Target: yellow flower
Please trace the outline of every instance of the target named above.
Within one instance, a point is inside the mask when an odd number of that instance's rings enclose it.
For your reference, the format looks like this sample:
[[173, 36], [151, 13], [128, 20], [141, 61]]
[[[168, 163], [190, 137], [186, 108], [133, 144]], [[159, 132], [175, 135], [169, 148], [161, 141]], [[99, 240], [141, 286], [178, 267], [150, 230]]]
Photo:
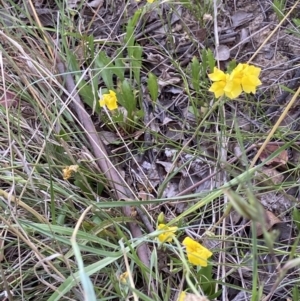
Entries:
[[178, 227], [169, 227], [164, 224], [160, 224], [157, 226], [157, 230], [164, 230], [164, 232], [158, 235], [158, 239], [161, 243], [168, 242], [172, 242], [172, 241], [175, 236], [175, 232], [177, 231]]
[[126, 284], [127, 282], [128, 276], [129, 278], [129, 274], [127, 271], [123, 273], [119, 276], [119, 280], [122, 284]]
[[152, 3], [156, 0], [147, 0], [148, 3]]
[[214, 82], [210, 88], [209, 91], [214, 93], [216, 98], [225, 95], [231, 99], [237, 98], [243, 91], [246, 93], [256, 93], [257, 86], [261, 85], [261, 81], [258, 79], [261, 70], [260, 68], [246, 64], [238, 64], [238, 66], [232, 71], [230, 75], [226, 74], [222, 71], [215, 67], [214, 72], [208, 75], [210, 79]]
[[209, 90], [209, 91], [214, 93], [216, 98], [220, 98], [219, 97], [224, 95], [224, 89], [227, 83], [228, 78], [229, 76], [219, 69], [215, 67], [214, 68], [214, 72], [208, 75], [208, 76], [211, 80], [215, 82], [216, 83], [213, 83]]
[[227, 97], [231, 99], [235, 99], [236, 98], [242, 93], [242, 89], [241, 82], [240, 78], [236, 77], [230, 75], [227, 82], [225, 87], [224, 88], [224, 92]]
[[256, 93], [256, 87], [262, 84], [258, 77], [259, 77], [261, 70], [260, 68], [253, 66], [247, 65], [249, 64], [244, 64], [244, 67], [242, 80], [241, 84], [242, 84], [243, 91], [247, 93]]
[[212, 252], [204, 247], [200, 244], [194, 240], [189, 237], [187, 237], [183, 240], [182, 244], [187, 247], [186, 248], [187, 255], [188, 259], [188, 261], [194, 265], [198, 265], [204, 267], [208, 266], [207, 265], [207, 259], [212, 256]]
[[198, 296], [194, 294], [187, 293], [183, 291], [179, 294], [179, 296], [177, 300], [178, 301], [210, 301], [204, 296]]
[[236, 82], [235, 78], [231, 79], [229, 74], [226, 74], [222, 71], [215, 67], [214, 68], [214, 72], [208, 75], [209, 78], [214, 82], [210, 88], [209, 91], [214, 93], [216, 98], [218, 98], [224, 95], [225, 94], [228, 98], [232, 99], [237, 97], [242, 91], [241, 87], [240, 82]]
[[187, 292], [183, 291], [179, 294], [179, 296], [177, 301], [185, 301], [186, 297], [186, 293]]
[[72, 175], [73, 172], [77, 172], [77, 171], [79, 167], [78, 165], [69, 165], [71, 166], [67, 166], [64, 170], [63, 168], [63, 178], [64, 180], [68, 180]]
[[109, 89], [109, 93], [102, 95], [102, 97], [99, 101], [101, 107], [106, 106], [109, 110], [113, 110], [118, 108], [117, 101], [116, 93], [114, 91], [110, 90]]

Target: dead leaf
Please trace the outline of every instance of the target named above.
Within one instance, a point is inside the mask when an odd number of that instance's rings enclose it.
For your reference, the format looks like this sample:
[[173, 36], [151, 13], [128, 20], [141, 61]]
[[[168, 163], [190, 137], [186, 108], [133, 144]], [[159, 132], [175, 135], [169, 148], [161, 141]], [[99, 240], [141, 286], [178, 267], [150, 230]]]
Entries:
[[173, 33], [178, 32], [180, 32], [182, 29], [182, 24], [178, 23], [176, 23], [172, 30]]
[[203, 21], [213, 21], [213, 18], [211, 14], [204, 14], [203, 17]]
[[166, 115], [162, 122], [162, 125], [165, 125], [171, 122], [173, 122], [175, 121], [167, 116]]
[[[275, 224], [282, 223], [282, 221], [271, 212], [269, 211], [265, 211], [265, 226], [267, 231], [269, 231]], [[263, 233], [263, 228], [261, 224], [260, 223], [256, 223], [256, 226], [257, 236], [261, 236]]]
[[3, 88], [0, 87], [1, 98], [0, 99], [0, 105], [4, 106], [5, 108], [6, 104], [8, 108], [12, 107], [16, 107], [18, 104], [19, 100], [14, 92], [6, 91], [4, 92]]
[[214, 55], [216, 60], [221, 61], [225, 61], [229, 59], [230, 57], [230, 50], [228, 46], [224, 45], [219, 45], [219, 47], [215, 49], [215, 51]]
[[181, 79], [179, 78], [181, 77], [175, 76], [176, 74], [172, 72], [168, 72], [164, 70], [158, 80], [158, 84], [160, 88], [162, 88], [169, 85], [175, 85], [179, 83], [180, 83]]
[[109, 131], [101, 131], [100, 130], [99, 135], [101, 138], [104, 144], [107, 145], [114, 143], [118, 143], [119, 139], [119, 138], [116, 134], [115, 132]]
[[[194, 33], [198, 41], [201, 43], [205, 41], [207, 35], [206, 33], [206, 29], [204, 28], [201, 28], [197, 29]], [[205, 19], [204, 18], [203, 16], [203, 20], [207, 22], [212, 20], [209, 19]], [[208, 18], [212, 15], [209, 15], [205, 14], [207, 17]]]
[[241, 31], [240, 38], [240, 43], [242, 44], [248, 42], [249, 32], [247, 28], [243, 28]]
[[154, 187], [156, 187], [160, 182], [161, 177], [159, 176], [156, 164], [155, 163], [151, 164], [151, 163], [147, 161], [143, 161], [141, 165], [136, 167], [136, 171], [133, 167], [131, 170], [132, 174], [134, 174], [138, 183], [141, 184], [141, 191], [143, 188], [147, 188], [146, 191], [155, 190]]
[[138, 198], [142, 201], [146, 201], [154, 199], [154, 196], [152, 194], [148, 194], [150, 193], [143, 191], [145, 190], [140, 190], [138, 193]]
[[263, 185], [268, 186], [269, 183], [267, 182], [271, 182], [271, 184], [280, 184], [282, 183], [284, 179], [284, 175], [278, 171], [274, 168], [270, 167], [262, 167], [261, 170], [256, 173], [255, 174], [255, 178], [259, 185]]
[[174, 149], [166, 148], [164, 153], [167, 158], [173, 158], [175, 155], [176, 157], [176, 155], [178, 151]]
[[100, 9], [103, 5], [104, 0], [93, 0], [95, 1], [87, 2], [87, 5], [94, 8]]
[[157, 160], [156, 163], [162, 165], [165, 169], [166, 172], [169, 173], [175, 170], [174, 165], [174, 163], [170, 162], [161, 161]]
[[[283, 150], [283, 151], [279, 153], [276, 157], [269, 161], [270, 162], [264, 163], [267, 165], [274, 165], [278, 166], [285, 165], [288, 161], [288, 155], [287, 150]], [[267, 159], [270, 155], [280, 148], [279, 144], [269, 143], [265, 148], [261, 154], [259, 158], [263, 161]]]
[[260, 202], [266, 209], [267, 210], [272, 211], [274, 214], [279, 215], [288, 210], [294, 205], [294, 203], [290, 198], [289, 200], [288, 195], [286, 195], [282, 194], [275, 191], [274, 191], [269, 192], [260, 194], [258, 198], [259, 198]]
[[[162, 197], [165, 198], [171, 198], [177, 195], [179, 191], [178, 188], [178, 183], [177, 183], [174, 181], [170, 181], [165, 188], [163, 192], [163, 193]], [[170, 203], [171, 206], [174, 203]]]
[[147, 62], [157, 65], [159, 65], [163, 60], [164, 62], [164, 57], [162, 55], [158, 54], [154, 54], [150, 52], [146, 54], [147, 56]]
[[240, 10], [236, 12], [231, 16], [232, 22], [233, 27], [237, 27], [248, 22], [253, 18], [253, 14], [252, 13], [248, 13]]

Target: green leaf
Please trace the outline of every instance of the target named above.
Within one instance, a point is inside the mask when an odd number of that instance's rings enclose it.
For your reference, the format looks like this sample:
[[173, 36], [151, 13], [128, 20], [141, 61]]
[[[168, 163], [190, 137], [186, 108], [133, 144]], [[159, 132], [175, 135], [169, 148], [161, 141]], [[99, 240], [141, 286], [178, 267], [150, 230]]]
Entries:
[[67, 133], [64, 129], [60, 129], [59, 133], [54, 135], [56, 136], [54, 137], [61, 139], [62, 139], [67, 142], [71, 141], [70, 137], [68, 131]]
[[204, 81], [206, 84], [208, 80], [207, 78], [208, 64], [208, 57], [207, 52], [204, 48], [201, 52], [202, 62], [201, 60], [200, 66], [201, 70], [200, 71], [200, 81]]
[[281, 21], [282, 20], [284, 16], [285, 0], [274, 0], [272, 6], [273, 9], [279, 21]]
[[210, 71], [211, 72], [213, 72], [214, 68], [216, 62], [212, 51], [209, 49], [207, 50], [203, 50], [203, 53], [205, 53], [206, 60], [208, 64]]
[[292, 19], [294, 23], [296, 26], [296, 27], [300, 27], [300, 19], [299, 18], [296, 18]]
[[92, 86], [91, 85], [86, 83], [79, 75], [75, 75], [75, 79], [78, 87], [79, 96], [80, 95], [84, 103], [88, 105], [91, 108], [97, 113], [101, 112], [100, 111], [100, 107], [98, 103], [97, 95], [97, 91], [94, 91]]
[[135, 27], [136, 26], [138, 21], [139, 21], [141, 14], [143, 10], [141, 9], [137, 9], [139, 10], [136, 10], [133, 16], [130, 20], [129, 22], [131, 26]]
[[[100, 111], [100, 107], [98, 103], [96, 98], [97, 96], [97, 86], [93, 88], [93, 87], [84, 80], [82, 78], [82, 73], [80, 70], [78, 63], [74, 54], [70, 52], [68, 54], [68, 69], [73, 73], [74, 73], [75, 80], [77, 85], [79, 94], [81, 97], [84, 103], [88, 105], [91, 108], [97, 113], [101, 112]], [[94, 76], [93, 79], [96, 82], [98, 82], [98, 77]]]
[[299, 287], [296, 285], [294, 285], [293, 289], [292, 287], [292, 292], [293, 300], [299, 300], [300, 295], [299, 291]]
[[134, 35], [134, 27], [128, 24], [126, 28], [126, 35], [124, 41], [126, 44], [127, 49], [129, 57], [130, 56], [132, 56], [132, 53], [135, 40]]
[[140, 84], [140, 73], [142, 61], [142, 58], [143, 48], [137, 44], [136, 44], [134, 48], [133, 48], [131, 60], [131, 65], [133, 72], [135, 80], [139, 86]]
[[148, 76], [147, 86], [152, 100], [153, 102], [157, 102], [156, 101], [158, 97], [158, 91], [159, 89], [157, 77], [152, 73], [150, 72]]
[[227, 67], [227, 69], [228, 73], [230, 73], [236, 68], [237, 64], [236, 60], [231, 60], [233, 61], [230, 61]]
[[122, 82], [125, 78], [125, 67], [124, 58], [122, 57], [123, 51], [123, 49], [119, 49], [117, 52], [117, 55], [114, 62], [115, 64], [115, 66], [113, 70], [114, 73]]
[[195, 57], [193, 57], [191, 65], [192, 77], [192, 83], [193, 87], [196, 92], [199, 92], [200, 80], [200, 76], [201, 66], [198, 59]]
[[132, 48], [134, 45], [135, 40], [134, 35], [134, 30], [136, 26], [142, 12], [142, 10], [140, 9], [138, 9], [133, 16], [128, 22], [128, 23], [126, 27], [126, 33], [124, 41], [127, 45], [129, 57], [130, 56], [132, 55]]
[[300, 232], [300, 211], [295, 207], [293, 210], [292, 214], [293, 220], [293, 221], [295, 224], [299, 232]]
[[99, 73], [103, 80], [107, 88], [107, 89], [112, 90], [114, 85], [113, 84], [113, 71], [114, 67], [111, 58], [108, 57], [105, 52], [101, 51], [100, 51], [95, 61], [97, 67], [100, 68], [100, 72]]
[[88, 188], [85, 182], [82, 177], [79, 173], [75, 173], [74, 176], [75, 180], [74, 181], [74, 185], [81, 189], [81, 190], [87, 198], [91, 199], [92, 201], [94, 198], [94, 197], [90, 190]]
[[132, 115], [134, 111], [136, 108], [136, 100], [133, 91], [132, 87], [127, 80], [124, 80], [122, 83], [121, 90], [123, 102], [123, 105], [127, 111], [129, 120], [130, 119], [132, 119]]
[[284, 91], [288, 92], [293, 95], [294, 93], [295, 95], [295, 91], [294, 91], [286, 86], [280, 84], [279, 87]]
[[94, 61], [95, 48], [94, 47], [94, 37], [91, 35], [87, 36], [84, 36], [82, 37], [84, 45], [84, 48], [83, 46], [85, 60], [89, 62]]
[[120, 127], [121, 125], [124, 121], [124, 116], [123, 112], [119, 111], [117, 112], [112, 116], [112, 121], [113, 119], [114, 123], [118, 124]]
[[75, 238], [72, 234], [71, 242], [73, 249], [74, 254], [76, 259], [79, 271], [78, 274], [83, 287], [83, 291], [84, 295], [88, 296], [88, 300], [91, 301], [97, 301], [96, 296], [91, 279], [89, 277], [86, 273], [84, 264], [79, 247], [76, 241], [76, 236]]
[[209, 296], [214, 293], [214, 282], [212, 278], [212, 265], [208, 265], [207, 267], [202, 267], [197, 274], [197, 275], [199, 278], [199, 282], [202, 289], [205, 294], [205, 295]]
[[68, 70], [70, 70], [74, 72], [74, 71], [78, 71], [80, 70], [75, 54], [68, 50], [67, 51], [67, 56]]
[[[73, 273], [67, 278], [64, 281], [48, 299], [48, 301], [57, 301], [61, 300], [63, 296], [67, 294], [72, 288], [76, 286], [80, 277], [79, 271]], [[120, 255], [114, 257], [110, 257], [110, 255], [101, 260], [97, 261], [94, 263], [84, 267], [84, 273], [88, 276], [99, 273], [101, 271], [102, 271], [108, 266], [113, 263], [117, 262], [118, 259], [124, 256], [123, 252], [119, 252]], [[130, 244], [131, 248], [135, 248], [141, 243], [140, 240], [138, 240]], [[126, 247], [124, 251], [124, 253], [128, 254], [130, 250], [130, 248]]]

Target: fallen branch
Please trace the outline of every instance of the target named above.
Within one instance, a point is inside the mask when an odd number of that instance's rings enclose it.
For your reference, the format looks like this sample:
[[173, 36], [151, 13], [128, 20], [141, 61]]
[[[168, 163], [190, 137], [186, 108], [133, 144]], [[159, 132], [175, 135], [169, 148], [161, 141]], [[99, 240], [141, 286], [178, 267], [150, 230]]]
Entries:
[[[71, 75], [66, 72], [65, 65], [57, 58], [57, 67], [59, 72], [65, 76], [65, 82], [66, 88], [70, 95], [69, 97], [73, 100], [73, 104], [78, 117], [83, 127], [88, 134], [88, 139], [97, 163], [99, 167], [107, 179], [107, 183], [111, 186], [115, 194], [116, 199], [123, 200], [133, 199], [134, 197], [131, 191], [126, 186], [127, 184], [117, 171], [116, 167], [112, 163], [108, 156], [103, 143], [97, 133], [88, 113], [87, 113], [81, 100], [77, 92], [75, 83]], [[150, 253], [147, 244], [143, 244], [137, 249], [137, 253], [141, 261], [149, 268], [149, 257]], [[129, 222], [129, 228], [133, 237], [138, 238], [142, 236], [142, 232], [138, 224], [134, 222]], [[122, 209], [124, 215], [132, 218], [130, 206], [124, 206]]]

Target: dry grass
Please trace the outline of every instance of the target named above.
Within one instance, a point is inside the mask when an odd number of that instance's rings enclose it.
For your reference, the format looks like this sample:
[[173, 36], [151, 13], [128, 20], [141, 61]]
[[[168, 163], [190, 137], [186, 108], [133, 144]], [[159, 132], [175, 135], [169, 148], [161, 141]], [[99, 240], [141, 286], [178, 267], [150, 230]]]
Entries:
[[[297, 219], [299, 140], [297, 106], [298, 86], [287, 85], [298, 63], [292, 55], [285, 61], [266, 62], [261, 56], [260, 47], [267, 47], [267, 38], [253, 50], [250, 44], [235, 54], [238, 61], [250, 60], [262, 68], [262, 86], [256, 96], [250, 95], [229, 103], [224, 100], [215, 101], [207, 90], [210, 84], [206, 76], [210, 68], [208, 61], [199, 78], [194, 77], [190, 64], [194, 56], [203, 59], [208, 48], [213, 48], [218, 40], [237, 49], [232, 43], [221, 40], [224, 35], [211, 21], [206, 22], [198, 12], [219, 13], [218, 22], [227, 22], [224, 12], [231, 4], [217, 6], [167, 2], [150, 5], [139, 3], [140, 15], [135, 14], [137, 3], [106, 2], [104, 6], [90, 8], [85, 4], [71, 9], [50, 1], [47, 13], [37, 6], [26, 7], [22, 1], [9, 7], [3, 3], [1, 7], [6, 17], [2, 19], [0, 63], [1, 72], [0, 127], [0, 203], [1, 247], [0, 251], [1, 297], [7, 300], [176, 300], [180, 291], [185, 290], [198, 296], [207, 295], [210, 300], [232, 300], [244, 291], [246, 300], [298, 300], [299, 258]], [[137, 103], [133, 122], [116, 122], [110, 113], [100, 109], [98, 102], [98, 88], [105, 88], [105, 70], [111, 70], [111, 63], [132, 84]], [[266, 34], [272, 46], [284, 37], [293, 29], [293, 50], [299, 45], [299, 27], [292, 25], [297, 16], [296, 1], [287, 1], [283, 12], [285, 16], [280, 23], [275, 19], [277, 27]], [[187, 235], [199, 240], [214, 253], [208, 269], [196, 269], [188, 264], [180, 241]], [[159, 245], [154, 231], [160, 211], [164, 213], [168, 223], [180, 227], [174, 244]], [[130, 49], [127, 23], [134, 15], [138, 20], [132, 29], [135, 43], [143, 47], [142, 67], [138, 69], [127, 55]], [[288, 149], [295, 156], [285, 166], [268, 168], [274, 173], [267, 173], [261, 169]], [[147, 85], [149, 71], [159, 78], [159, 98], [152, 102]], [[63, 180], [62, 169], [71, 165], [79, 165], [79, 170], [68, 180]], [[294, 96], [288, 95], [283, 110], [271, 98], [279, 99], [283, 90], [293, 90]], [[269, 144], [269, 140], [280, 146], [262, 162], [261, 154]], [[101, 52], [105, 52], [110, 62], [100, 68], [98, 59]], [[270, 77], [268, 70], [279, 65], [280, 72]], [[114, 73], [113, 83], [120, 90], [121, 79]], [[191, 17], [191, 10], [197, 13]]]

